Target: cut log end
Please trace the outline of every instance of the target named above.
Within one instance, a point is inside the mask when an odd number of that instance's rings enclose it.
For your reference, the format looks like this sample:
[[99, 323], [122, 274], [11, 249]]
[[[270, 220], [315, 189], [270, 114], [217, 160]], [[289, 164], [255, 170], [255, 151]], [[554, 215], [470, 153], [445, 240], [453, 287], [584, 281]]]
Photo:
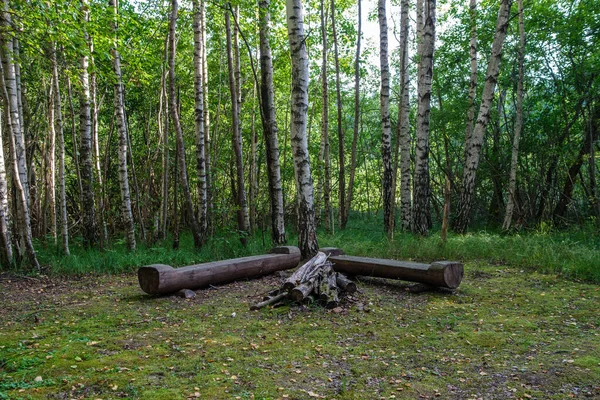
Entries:
[[141, 267], [138, 270], [138, 279], [141, 289], [145, 292], [149, 294], [159, 294], [160, 280], [162, 274], [168, 273], [174, 270], [172, 266], [161, 264], [155, 264], [147, 266]]
[[443, 269], [443, 278], [445, 283], [445, 287], [452, 289], [456, 289], [460, 284], [464, 275], [464, 271], [463, 264], [458, 262], [450, 261], [438, 261], [431, 264], [431, 268], [436, 268]]

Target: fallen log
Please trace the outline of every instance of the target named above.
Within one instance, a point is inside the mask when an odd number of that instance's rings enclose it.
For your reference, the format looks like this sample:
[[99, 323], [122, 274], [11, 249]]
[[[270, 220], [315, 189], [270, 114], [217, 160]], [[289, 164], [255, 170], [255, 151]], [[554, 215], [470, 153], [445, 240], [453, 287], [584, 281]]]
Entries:
[[294, 268], [299, 263], [301, 256], [299, 249], [294, 246], [285, 246], [272, 249], [269, 254], [217, 261], [177, 268], [162, 264], [155, 264], [138, 268], [138, 278], [141, 289], [148, 294], [164, 294], [176, 292], [182, 289], [189, 289], [194, 290], [214, 285], [229, 283], [236, 280], [254, 278], [270, 274], [277, 271]]
[[439, 261], [428, 264], [404, 261], [371, 258], [342, 255], [337, 255], [329, 257], [335, 271], [345, 273], [349, 275], [358, 275], [403, 280], [422, 283], [437, 287], [454, 289], [459, 286], [463, 276], [463, 267], [462, 263], [451, 261]]

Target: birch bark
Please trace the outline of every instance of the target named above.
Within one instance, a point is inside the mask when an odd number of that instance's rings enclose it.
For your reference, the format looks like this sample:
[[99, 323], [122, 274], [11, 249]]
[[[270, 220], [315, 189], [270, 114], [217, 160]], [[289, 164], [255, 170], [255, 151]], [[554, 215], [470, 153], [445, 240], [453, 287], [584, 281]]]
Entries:
[[291, 127], [290, 132], [297, 192], [298, 234], [299, 247], [303, 258], [312, 257], [318, 250], [318, 244], [316, 232], [314, 205], [314, 192], [310, 166], [310, 161], [306, 131], [308, 107], [308, 84], [309, 80], [308, 67], [308, 58], [305, 41], [303, 8], [301, 0], [286, 0], [286, 9], [288, 36], [290, 46], [292, 69]]
[[283, 195], [280, 166], [280, 157], [278, 139], [278, 130], [274, 100], [272, 51], [269, 44], [270, 18], [270, 0], [260, 0], [259, 4], [260, 22], [260, 52], [261, 74], [261, 104], [262, 110], [261, 114], [266, 148], [267, 168], [271, 210], [271, 237], [274, 244], [282, 244], [286, 242], [286, 236], [284, 218]]
[[477, 119], [470, 141], [467, 147], [463, 173], [462, 186], [457, 216], [453, 225], [453, 229], [457, 232], [462, 233], [466, 232], [469, 223], [475, 192], [476, 175], [477, 173], [483, 141], [483, 136], [490, 119], [490, 112], [498, 77], [503, 45], [506, 37], [512, 0], [502, 0], [500, 5], [494, 38], [492, 45], [491, 54], [486, 74], [486, 79], [482, 96], [482, 100]]
[[410, 82], [409, 69], [408, 46], [409, 24], [409, 0], [402, 0], [401, 6], [400, 35], [401, 78], [399, 115], [398, 122], [399, 127], [400, 163], [400, 194], [401, 198], [400, 215], [400, 226], [402, 231], [410, 231], [411, 227], [412, 214], [411, 209], [411, 173], [410, 169], [411, 163], [410, 153], [411, 149], [410, 120], [409, 87]]
[[127, 121], [125, 117], [123, 88], [120, 57], [118, 50], [118, 0], [109, 0], [109, 7], [113, 7], [113, 18], [112, 22], [113, 40], [111, 51], [113, 60], [113, 70], [115, 75], [114, 90], [114, 104], [119, 142], [118, 148], [119, 170], [119, 179], [121, 199], [121, 212], [126, 231], [126, 242], [128, 250], [133, 250], [136, 248], [135, 227], [132, 213], [127, 161], [128, 137]]

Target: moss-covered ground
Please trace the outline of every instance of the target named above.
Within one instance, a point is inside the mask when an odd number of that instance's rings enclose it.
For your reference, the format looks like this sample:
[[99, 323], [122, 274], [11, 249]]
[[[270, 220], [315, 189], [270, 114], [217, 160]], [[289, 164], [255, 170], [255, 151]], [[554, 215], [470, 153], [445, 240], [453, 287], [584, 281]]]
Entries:
[[359, 292], [335, 312], [315, 305], [291, 306], [250, 311], [248, 305], [259, 300], [263, 293], [279, 284], [280, 278], [273, 276], [198, 291], [196, 298], [152, 297], [140, 291], [134, 273], [72, 277], [18, 277], [0, 274], [0, 399], [182, 399], [191, 398], [214, 399], [313, 399], [421, 399], [532, 399], [600, 398], [600, 287], [526, 269], [473, 261], [465, 263], [465, 278], [457, 292], [408, 293], [405, 283], [366, 279], [359, 282]]

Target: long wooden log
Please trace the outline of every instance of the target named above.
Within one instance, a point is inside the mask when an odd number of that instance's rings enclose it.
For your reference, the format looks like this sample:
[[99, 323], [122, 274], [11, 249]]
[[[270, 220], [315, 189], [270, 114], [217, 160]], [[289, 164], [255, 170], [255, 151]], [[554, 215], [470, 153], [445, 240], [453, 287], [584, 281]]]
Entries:
[[439, 261], [427, 264], [404, 261], [371, 258], [342, 255], [332, 256], [328, 259], [335, 265], [333, 267], [335, 271], [353, 275], [369, 276], [410, 281], [428, 284], [433, 286], [454, 289], [458, 287], [463, 277], [463, 267], [462, 263], [451, 261]]
[[182, 289], [198, 289], [212, 285], [225, 284], [236, 280], [254, 278], [270, 274], [277, 271], [289, 269], [296, 267], [301, 258], [300, 250], [294, 246], [285, 246], [272, 249], [271, 254], [238, 258], [218, 261], [178, 268], [174, 268], [168, 265], [156, 264], [138, 268], [138, 278], [141, 289], [148, 294], [165, 294], [175, 292]]

